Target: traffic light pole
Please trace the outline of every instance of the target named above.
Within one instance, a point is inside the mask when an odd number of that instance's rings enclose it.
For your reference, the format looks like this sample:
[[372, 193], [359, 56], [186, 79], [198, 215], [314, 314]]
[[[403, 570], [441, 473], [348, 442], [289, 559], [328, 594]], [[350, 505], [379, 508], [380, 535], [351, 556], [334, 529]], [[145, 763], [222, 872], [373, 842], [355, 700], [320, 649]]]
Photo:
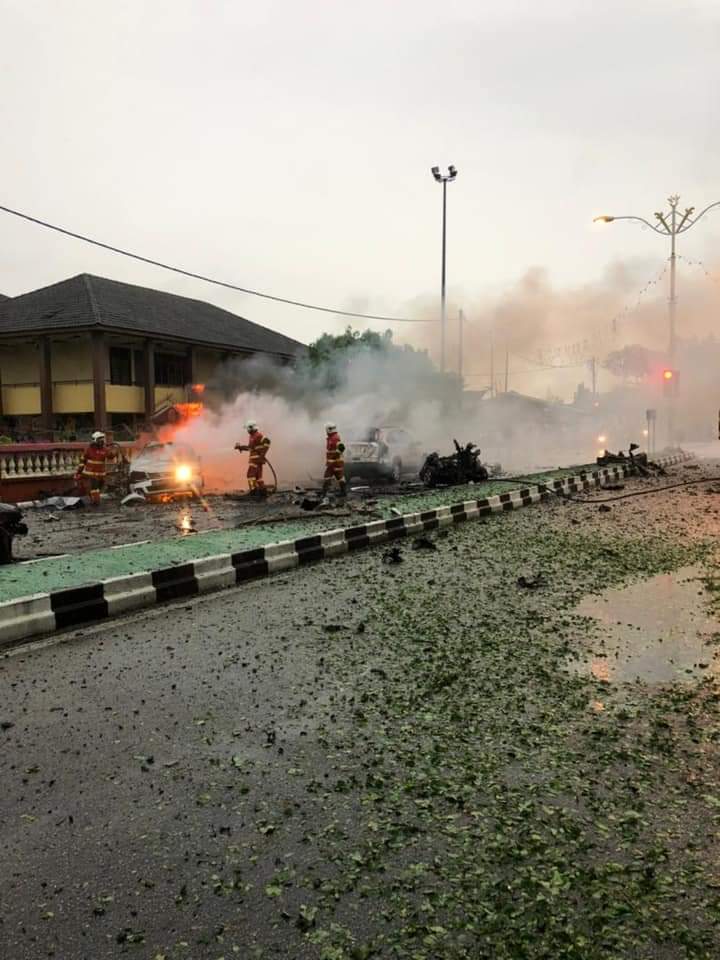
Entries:
[[[617, 220], [627, 220], [639, 222], [662, 236], [669, 236], [671, 240], [670, 269], [670, 289], [668, 303], [669, 336], [668, 349], [668, 359], [673, 369], [675, 365], [676, 349], [676, 311], [677, 305], [676, 282], [676, 236], [690, 229], [710, 210], [720, 205], [720, 200], [710, 204], [695, 216], [695, 207], [688, 207], [679, 216], [678, 211], [679, 195], [674, 195], [668, 198], [670, 212], [655, 212], [655, 224], [644, 218], [632, 215], [617, 216], [611, 215], [604, 215], [594, 218], [595, 222], [611, 223]], [[677, 383], [674, 384], [675, 390], [667, 395], [668, 425], [668, 439], [671, 444], [675, 439], [674, 411], [675, 405], [674, 398], [677, 388]]]

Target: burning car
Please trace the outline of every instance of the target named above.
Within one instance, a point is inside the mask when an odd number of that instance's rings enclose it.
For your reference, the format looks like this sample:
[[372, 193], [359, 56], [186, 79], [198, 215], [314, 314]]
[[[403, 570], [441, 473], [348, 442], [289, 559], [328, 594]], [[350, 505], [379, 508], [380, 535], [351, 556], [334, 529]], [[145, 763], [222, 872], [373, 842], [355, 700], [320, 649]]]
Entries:
[[147, 444], [131, 462], [129, 474], [129, 485], [130, 491], [146, 497], [170, 498], [184, 496], [200, 496], [204, 483], [200, 459], [193, 449], [187, 444], [169, 442], [152, 442]]
[[377, 479], [398, 482], [406, 475], [417, 476], [425, 458], [421, 445], [406, 429], [399, 427], [378, 427], [369, 429], [362, 439], [350, 441], [346, 447], [346, 478]]

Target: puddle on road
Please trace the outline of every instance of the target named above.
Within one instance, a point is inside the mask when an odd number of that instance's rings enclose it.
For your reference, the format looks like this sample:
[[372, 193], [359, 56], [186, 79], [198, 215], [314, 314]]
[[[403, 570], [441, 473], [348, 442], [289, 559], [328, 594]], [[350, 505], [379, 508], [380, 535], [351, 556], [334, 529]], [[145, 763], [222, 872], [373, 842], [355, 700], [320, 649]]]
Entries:
[[704, 580], [707, 576], [700, 567], [687, 567], [672, 573], [659, 575], [626, 588], [608, 590], [598, 596], [586, 597], [575, 609], [575, 613], [599, 621], [600, 631], [588, 659], [572, 662], [571, 669], [584, 675], [591, 674], [596, 680], [623, 683], [639, 680], [650, 683], [687, 682], [709, 675], [720, 676], [720, 623], [710, 610]]

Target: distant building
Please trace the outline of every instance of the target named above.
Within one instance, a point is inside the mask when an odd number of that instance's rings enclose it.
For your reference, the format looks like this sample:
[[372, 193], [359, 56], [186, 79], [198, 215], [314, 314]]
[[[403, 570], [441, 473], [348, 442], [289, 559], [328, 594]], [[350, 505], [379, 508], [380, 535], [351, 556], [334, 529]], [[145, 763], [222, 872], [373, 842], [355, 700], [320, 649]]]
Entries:
[[219, 366], [227, 360], [263, 354], [288, 363], [306, 351], [301, 343], [206, 302], [82, 273], [76, 277], [15, 297], [0, 296], [0, 420], [18, 433], [85, 432], [89, 427], [110, 428], [145, 420], [162, 404], [186, 400], [189, 385], [209, 382]]

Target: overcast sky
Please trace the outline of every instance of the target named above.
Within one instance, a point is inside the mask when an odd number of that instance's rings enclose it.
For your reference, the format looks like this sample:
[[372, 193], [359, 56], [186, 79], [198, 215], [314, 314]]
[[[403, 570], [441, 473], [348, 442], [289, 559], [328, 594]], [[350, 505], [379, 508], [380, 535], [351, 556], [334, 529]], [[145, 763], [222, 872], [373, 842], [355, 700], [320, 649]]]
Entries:
[[[661, 239], [630, 225], [590, 228], [596, 212], [653, 214], [671, 191], [699, 207], [720, 198], [720, 4], [715, 0], [384, 0], [151, 0], [0, 0], [0, 203], [162, 260], [279, 295], [353, 309], [404, 314], [439, 289], [441, 191], [431, 178], [430, 166], [456, 164], [460, 176], [449, 188], [448, 282], [459, 301], [499, 293], [535, 264], [546, 267], [557, 285], [594, 283], [613, 261], [640, 258], [661, 266], [667, 252]], [[305, 341], [339, 324], [333, 317], [269, 304], [134, 263], [0, 214], [0, 292], [14, 295], [84, 271], [206, 299]], [[688, 234], [684, 253], [712, 259], [720, 240], [720, 210]]]

